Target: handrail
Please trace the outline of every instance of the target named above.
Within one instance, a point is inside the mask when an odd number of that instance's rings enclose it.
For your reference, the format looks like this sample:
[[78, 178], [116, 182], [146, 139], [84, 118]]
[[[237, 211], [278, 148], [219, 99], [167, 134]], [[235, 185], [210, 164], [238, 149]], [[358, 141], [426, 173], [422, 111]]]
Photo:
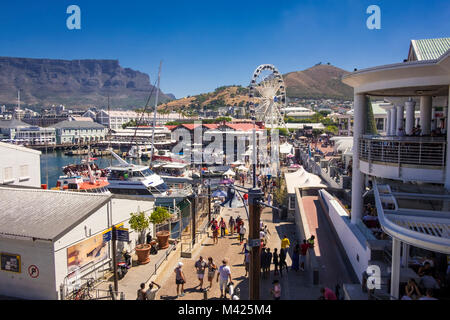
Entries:
[[399, 166], [406, 164], [421, 166], [436, 166], [440, 167], [445, 166], [446, 150], [446, 141], [440, 139], [421, 137], [406, 137], [410, 139], [400, 139], [404, 137], [392, 138], [393, 137], [381, 138], [377, 137], [367, 138], [359, 138], [358, 149], [359, 158], [364, 161], [375, 162], [393, 163]]
[[[379, 222], [384, 232], [406, 243], [413, 245], [422, 247], [429, 250], [445, 253], [449, 254], [449, 247], [450, 240], [447, 238], [441, 238], [420, 232], [414, 231], [398, 225], [385, 216], [383, 207], [381, 202], [381, 198], [377, 183], [375, 180], [373, 186], [375, 197], [375, 202], [377, 210]], [[388, 191], [388, 195], [392, 196], [391, 191], [389, 186], [387, 186]]]

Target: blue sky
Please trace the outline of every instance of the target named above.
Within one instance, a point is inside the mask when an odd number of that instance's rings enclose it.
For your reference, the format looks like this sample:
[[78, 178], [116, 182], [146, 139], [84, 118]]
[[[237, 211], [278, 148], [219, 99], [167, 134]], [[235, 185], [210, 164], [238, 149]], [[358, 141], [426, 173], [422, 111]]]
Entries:
[[[131, 0], [125, 1], [81, 0], [25, 1], [2, 1], [0, 7], [0, 56], [66, 59], [118, 59], [121, 65], [147, 73], [154, 82], [160, 60], [163, 60], [161, 88], [164, 92], [173, 93], [178, 97], [210, 91], [222, 85], [238, 84], [247, 85], [255, 68], [260, 64], [272, 63], [283, 73], [305, 69], [319, 62], [328, 63], [350, 71], [376, 65], [400, 62], [407, 57], [410, 39], [450, 37], [450, 5], [448, 0], [369, 0], [298, 0], [260, 1], [246, 0], [137, 1]], [[373, 3], [381, 8], [381, 30], [369, 30], [366, 26], [366, 8]], [[81, 8], [81, 30], [68, 30], [66, 26], [67, 6], [75, 4]]]

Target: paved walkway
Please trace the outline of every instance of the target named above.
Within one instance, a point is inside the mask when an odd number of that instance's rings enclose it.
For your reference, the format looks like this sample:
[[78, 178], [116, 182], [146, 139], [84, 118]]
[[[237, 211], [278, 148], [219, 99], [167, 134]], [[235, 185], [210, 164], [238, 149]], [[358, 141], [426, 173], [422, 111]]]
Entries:
[[[137, 264], [137, 256], [133, 254], [133, 267], [129, 269], [126, 275], [122, 279], [118, 281], [118, 286], [119, 292], [124, 292], [126, 300], [135, 300], [137, 296], [137, 291], [140, 287], [140, 284], [148, 281], [155, 270], [156, 264], [160, 264], [163, 259], [165, 258], [166, 254], [171, 247], [163, 250], [158, 250], [158, 253], [155, 255], [150, 255], [150, 262], [144, 265]], [[99, 284], [96, 289], [108, 290], [110, 284], [114, 286], [113, 278], [111, 275], [108, 280]], [[175, 252], [171, 252], [169, 256], [175, 254]], [[162, 272], [159, 269], [158, 272]], [[146, 288], [148, 287], [146, 284]]]
[[[219, 267], [223, 257], [228, 257], [231, 270], [232, 278], [236, 288], [240, 288], [241, 299], [248, 299], [249, 295], [249, 286], [248, 279], [245, 275], [244, 256], [242, 253], [242, 247], [239, 243], [236, 235], [232, 236], [230, 235], [219, 239], [219, 243], [214, 246], [212, 238], [206, 238], [203, 243], [193, 254], [192, 258], [188, 259], [179, 259], [165, 269], [166, 274], [161, 281], [162, 288], [158, 293], [156, 299], [166, 299], [195, 300], [204, 299], [204, 294], [198, 289], [199, 282], [196, 276], [194, 265], [200, 255], [204, 257], [205, 261], [210, 255]], [[296, 300], [297, 299], [316, 299], [320, 295], [318, 287], [312, 286], [310, 281], [304, 272], [297, 272], [289, 270], [288, 274], [283, 273], [283, 278], [273, 275], [274, 268], [272, 264], [269, 279], [261, 279], [260, 288], [260, 299], [272, 299], [270, 292], [273, 279], [279, 279], [282, 287], [282, 299]], [[273, 217], [271, 209], [265, 208], [261, 216], [262, 221], [267, 225], [271, 234], [269, 238], [267, 247], [280, 249], [281, 240], [279, 239], [285, 234], [291, 239], [291, 248], [295, 243], [297, 237], [294, 224], [290, 222], [281, 222], [277, 217]], [[186, 277], [185, 292], [185, 296], [177, 298], [176, 293], [175, 274], [173, 271], [178, 261], [182, 261], [184, 264], [183, 269]], [[228, 222], [230, 215], [235, 218], [239, 215], [243, 218], [248, 231], [248, 220], [244, 208], [233, 209], [225, 208], [221, 211], [221, 216]], [[208, 299], [218, 299], [220, 295], [219, 285], [215, 277], [211, 288], [208, 293]], [[287, 256], [287, 263], [290, 270], [291, 262], [291, 258]], [[204, 287], [210, 285], [205, 278]]]
[[303, 205], [307, 219], [308, 226], [310, 231], [316, 238], [314, 249], [319, 265], [319, 280], [321, 284], [326, 286], [333, 290], [338, 283], [342, 286], [343, 283], [352, 283], [352, 277], [347, 266], [342, 257], [336, 242], [337, 240], [334, 235], [317, 196], [303, 196]]

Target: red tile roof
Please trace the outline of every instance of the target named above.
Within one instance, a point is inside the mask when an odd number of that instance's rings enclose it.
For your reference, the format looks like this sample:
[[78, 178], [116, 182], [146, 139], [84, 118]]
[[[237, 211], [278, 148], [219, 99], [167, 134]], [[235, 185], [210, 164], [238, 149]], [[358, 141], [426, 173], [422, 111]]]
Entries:
[[166, 127], [171, 131], [178, 127], [177, 125], [165, 125], [165, 127]]
[[209, 129], [217, 129], [219, 126], [219, 124], [203, 124], [203, 126]]
[[196, 124], [190, 123], [192, 124], [181, 124], [181, 126], [182, 126], [189, 130], [193, 130], [199, 126], [201, 126], [201, 124]]
[[[225, 126], [237, 131], [245, 131], [252, 130], [253, 128], [253, 124], [251, 123], [226, 123]], [[256, 125], [256, 130], [260, 130], [259, 126]]]

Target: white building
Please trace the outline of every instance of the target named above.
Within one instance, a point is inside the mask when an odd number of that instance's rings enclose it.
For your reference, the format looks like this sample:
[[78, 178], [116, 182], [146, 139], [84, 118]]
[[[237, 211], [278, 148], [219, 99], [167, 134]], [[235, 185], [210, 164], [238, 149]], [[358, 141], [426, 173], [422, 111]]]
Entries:
[[31, 187], [35, 187], [39, 188], [41, 184], [40, 158], [41, 152], [39, 151], [7, 143], [0, 142], [0, 185], [11, 185]]
[[[106, 237], [109, 227], [121, 225], [125, 228], [129, 228], [128, 222], [131, 212], [144, 211], [147, 215], [152, 212], [154, 201], [149, 201], [114, 197], [110, 195], [57, 191], [10, 188], [0, 188], [0, 254], [2, 255], [0, 273], [0, 295], [16, 298], [54, 300], [60, 299], [73, 291], [77, 286], [84, 285], [87, 278], [98, 278], [111, 268], [112, 256], [111, 242]], [[129, 242], [118, 242], [117, 252], [134, 250], [139, 235], [129, 229]]]
[[[450, 38], [415, 40], [411, 42], [408, 58], [405, 62], [359, 70], [344, 76], [343, 82], [354, 88], [354, 120], [353, 133], [354, 147], [352, 177], [351, 224], [356, 225], [362, 220], [364, 200], [368, 192], [373, 192], [380, 225], [385, 233], [392, 238], [391, 256], [390, 293], [394, 298], [399, 298], [402, 273], [408, 271], [410, 247], [421, 248], [437, 254], [450, 254], [450, 235], [448, 231], [450, 227], [450, 198], [447, 193], [450, 189], [450, 137], [447, 121], [450, 103]], [[388, 136], [365, 136], [366, 96], [383, 97], [396, 99], [387, 115]], [[420, 135], [413, 135], [416, 106], [419, 112]], [[443, 108], [443, 119], [435, 119], [436, 108]], [[439, 125], [441, 136], [430, 136]], [[369, 180], [373, 186], [370, 190]]]

